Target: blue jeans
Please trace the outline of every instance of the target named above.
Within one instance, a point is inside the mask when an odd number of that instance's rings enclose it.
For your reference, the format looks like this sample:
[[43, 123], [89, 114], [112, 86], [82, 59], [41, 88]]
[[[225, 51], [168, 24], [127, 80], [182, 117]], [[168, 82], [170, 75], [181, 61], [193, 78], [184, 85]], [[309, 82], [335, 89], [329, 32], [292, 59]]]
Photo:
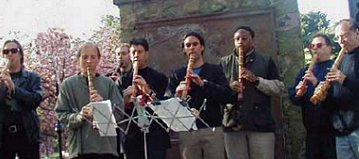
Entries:
[[342, 136], [336, 136], [336, 146], [337, 158], [340, 159], [359, 159], [359, 129], [356, 129], [356, 130], [349, 134], [350, 135]]

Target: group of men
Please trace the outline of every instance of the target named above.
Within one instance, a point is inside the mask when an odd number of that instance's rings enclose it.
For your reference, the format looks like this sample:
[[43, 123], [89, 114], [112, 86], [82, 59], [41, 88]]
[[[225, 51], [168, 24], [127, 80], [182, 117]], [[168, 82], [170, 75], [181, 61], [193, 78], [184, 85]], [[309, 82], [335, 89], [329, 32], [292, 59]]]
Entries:
[[[335, 30], [335, 35], [344, 55], [342, 59], [335, 62], [331, 60], [333, 45], [330, 38], [324, 34], [318, 34], [314, 36], [311, 42], [310, 48], [313, 58], [313, 67], [304, 67], [297, 76], [295, 82], [289, 89], [289, 98], [293, 103], [302, 107], [303, 122], [306, 129], [306, 159], [359, 159], [359, 108], [359, 97], [357, 91], [359, 87], [359, 26], [357, 22], [347, 19], [343, 19], [337, 23]], [[312, 99], [313, 95], [318, 93], [320, 102], [316, 102]], [[323, 88], [329, 85], [331, 87], [327, 92], [319, 93]], [[305, 94], [297, 93], [304, 90]]]
[[[60, 89], [55, 110], [58, 119], [69, 128], [68, 140], [69, 150], [69, 158], [104, 159], [118, 158], [137, 159], [165, 159], [170, 145], [170, 138], [165, 125], [160, 119], [144, 118], [149, 124], [146, 130], [139, 126], [140, 118], [132, 119], [124, 125], [129, 128], [125, 135], [119, 131], [117, 136], [101, 136], [99, 130], [94, 127], [94, 109], [91, 103], [110, 99], [113, 106], [113, 113], [117, 122], [129, 117], [122, 113], [140, 115], [142, 109], [152, 115], [152, 110], [138, 108], [138, 104], [145, 106], [147, 102], [175, 97], [183, 98], [184, 94], [190, 96], [185, 100], [196, 118], [195, 124], [198, 130], [179, 132], [180, 156], [185, 159], [224, 159], [226, 155], [228, 159], [273, 159], [275, 144], [275, 124], [271, 110], [271, 97], [280, 95], [284, 89], [284, 84], [280, 80], [279, 72], [275, 63], [270, 56], [260, 54], [255, 48], [255, 33], [249, 26], [240, 26], [233, 32], [234, 48], [232, 53], [220, 59], [219, 65], [205, 62], [205, 41], [200, 33], [190, 32], [184, 35], [182, 41], [182, 50], [192, 64], [178, 69], [168, 78], [163, 74], [148, 65], [150, 51], [148, 42], [142, 38], [134, 38], [127, 44], [122, 44], [115, 52], [119, 66], [106, 76], [97, 73], [96, 69], [101, 58], [101, 51], [95, 44], [87, 43], [78, 50], [77, 59], [82, 71], [64, 80]], [[306, 150], [306, 158], [359, 158], [359, 125], [357, 89], [358, 87], [359, 67], [359, 25], [350, 20], [341, 20], [336, 27], [336, 34], [338, 41], [345, 53], [343, 60], [338, 68], [327, 69], [334, 63], [330, 59], [332, 48], [331, 40], [324, 34], [314, 36], [310, 47], [312, 53], [316, 58], [313, 69], [303, 68], [298, 75], [294, 84], [289, 90], [290, 101], [303, 107], [303, 121], [307, 131]], [[36, 109], [42, 100], [43, 94], [40, 77], [35, 73], [29, 72], [23, 67], [24, 55], [21, 45], [15, 39], [4, 42], [2, 56], [9, 60], [9, 66], [1, 70], [0, 79], [0, 147], [0, 158], [40, 158], [39, 152], [40, 132]], [[331, 85], [326, 98], [318, 104], [313, 104], [309, 99], [323, 84], [328, 81]], [[299, 96], [297, 92], [305, 88], [304, 94]]]

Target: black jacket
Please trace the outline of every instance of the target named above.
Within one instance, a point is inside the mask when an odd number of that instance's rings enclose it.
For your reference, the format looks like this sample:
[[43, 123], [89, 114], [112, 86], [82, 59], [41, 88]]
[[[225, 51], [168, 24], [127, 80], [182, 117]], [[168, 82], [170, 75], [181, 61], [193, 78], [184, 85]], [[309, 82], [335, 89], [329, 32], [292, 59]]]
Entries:
[[337, 135], [346, 135], [359, 128], [359, 92], [358, 94], [359, 86], [359, 47], [352, 51], [345, 54], [341, 63], [339, 69], [342, 73], [346, 75], [346, 77], [342, 84], [337, 83], [333, 83], [331, 89], [325, 102], [330, 105], [331, 105], [334, 110], [333, 119], [333, 125], [336, 131]]
[[[36, 73], [30, 72], [22, 68], [17, 77], [11, 77], [15, 85], [15, 91], [11, 95], [7, 95], [7, 88], [3, 85], [0, 86], [0, 108], [0, 147], [3, 133], [3, 127], [12, 124], [23, 124], [28, 140], [31, 144], [40, 142], [40, 122], [37, 114], [36, 109], [40, 104], [42, 100], [43, 95], [43, 91], [41, 85], [41, 78]], [[11, 123], [15, 120], [8, 119], [13, 117], [14, 113], [16, 117], [20, 117], [20, 121], [15, 121], [21, 123]]]
[[[168, 82], [167, 77], [163, 74], [151, 68], [147, 67], [146, 68], [139, 70], [138, 74], [142, 76], [146, 81], [151, 89], [155, 92], [158, 99], [162, 99], [165, 93]], [[150, 126], [149, 132], [147, 135], [147, 146], [153, 149], [166, 149], [170, 147], [170, 138], [168, 133], [158, 123], [153, 121]], [[139, 152], [139, 153], [144, 151], [144, 146], [143, 133], [137, 125], [132, 123], [129, 130], [128, 134], [126, 135], [124, 148], [126, 152]], [[125, 89], [132, 84], [132, 76], [133, 72], [132, 69], [129, 73], [122, 77], [122, 83], [121, 88]], [[126, 114], [131, 114], [133, 109], [126, 109]], [[162, 123], [163, 127], [166, 124]]]

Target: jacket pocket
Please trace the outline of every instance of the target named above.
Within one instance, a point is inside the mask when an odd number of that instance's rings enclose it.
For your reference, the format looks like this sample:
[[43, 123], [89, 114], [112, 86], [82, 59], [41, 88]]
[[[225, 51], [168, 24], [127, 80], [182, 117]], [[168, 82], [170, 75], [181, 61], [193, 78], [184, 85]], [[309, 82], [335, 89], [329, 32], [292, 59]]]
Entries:
[[266, 126], [272, 123], [273, 122], [271, 117], [271, 113], [269, 107], [264, 105], [255, 105], [252, 110], [250, 114], [251, 117], [254, 125], [255, 127], [259, 127]]

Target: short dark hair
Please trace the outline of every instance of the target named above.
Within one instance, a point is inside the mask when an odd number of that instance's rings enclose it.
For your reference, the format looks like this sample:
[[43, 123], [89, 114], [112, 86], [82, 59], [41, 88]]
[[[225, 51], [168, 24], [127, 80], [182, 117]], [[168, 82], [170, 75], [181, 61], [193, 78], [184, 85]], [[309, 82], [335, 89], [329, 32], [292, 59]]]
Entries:
[[354, 21], [356, 20], [350, 19], [344, 19], [340, 20], [338, 23], [337, 22], [335, 26], [337, 26], [342, 23], [344, 22], [348, 22], [349, 24], [349, 28], [351, 31], [355, 31], [359, 30], [359, 26], [358, 22]]
[[201, 45], [204, 46], [205, 46], [204, 38], [202, 37], [200, 33], [194, 32], [188, 32], [190, 33], [185, 34], [182, 39], [182, 48], [184, 48], [184, 41], [187, 37], [192, 36], [196, 37], [200, 42]]
[[233, 33], [235, 33], [240, 30], [242, 29], [248, 31], [253, 39], [255, 36], [255, 32], [248, 26], [238, 26], [240, 27], [236, 28], [235, 32]]
[[24, 61], [24, 53], [22, 45], [16, 40], [14, 39], [12, 40], [6, 40], [3, 45], [3, 49], [8, 43], [14, 43], [18, 46], [20, 55], [21, 55], [21, 61], [20, 61], [22, 65]]
[[314, 38], [320, 37], [324, 39], [326, 44], [327, 45], [331, 47], [333, 47], [333, 43], [331, 39], [330, 39], [328, 35], [322, 33], [318, 33], [316, 34], [312, 37], [312, 41]]
[[144, 47], [145, 51], [148, 51], [149, 50], [149, 46], [147, 40], [144, 38], [133, 38], [130, 42], [130, 46], [135, 45], [142, 45]]
[[[183, 48], [185, 47], [184, 42], [185, 39], [190, 36], [193, 36], [197, 38], [202, 46], [205, 47], [205, 43], [204, 39], [200, 33], [196, 32], [190, 32], [186, 34], [185, 34], [182, 39], [182, 48]], [[204, 51], [203, 49], [202, 53], [202, 55]]]

